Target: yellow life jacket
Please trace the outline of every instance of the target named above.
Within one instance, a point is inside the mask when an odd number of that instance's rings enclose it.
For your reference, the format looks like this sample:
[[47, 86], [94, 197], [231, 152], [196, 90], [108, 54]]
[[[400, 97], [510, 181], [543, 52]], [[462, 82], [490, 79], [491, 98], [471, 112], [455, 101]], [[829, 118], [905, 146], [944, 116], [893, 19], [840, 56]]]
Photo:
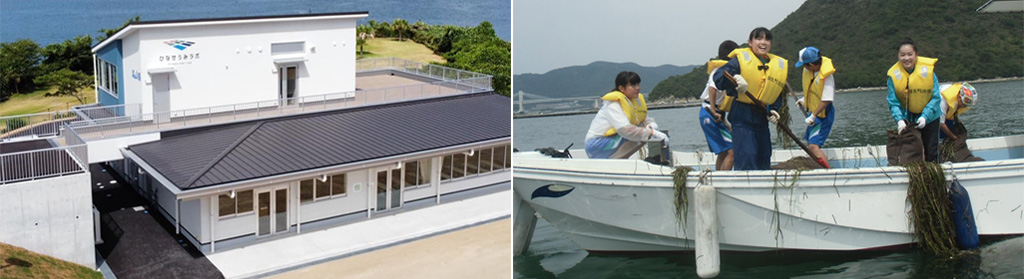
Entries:
[[920, 114], [932, 98], [932, 90], [934, 86], [934, 66], [937, 61], [935, 58], [928, 58], [918, 56], [913, 74], [907, 72], [899, 62], [893, 65], [886, 74], [892, 79], [897, 99], [912, 113]]
[[[741, 69], [741, 76], [748, 82], [748, 91], [752, 93], [756, 98], [766, 105], [774, 102], [785, 87], [788, 72], [787, 68], [788, 64], [787, 60], [773, 54], [768, 54], [770, 60], [766, 63], [762, 63], [760, 59], [754, 54], [750, 48], [743, 48], [735, 50], [729, 54], [729, 58], [737, 58]], [[738, 92], [737, 100], [744, 103], [751, 104], [755, 104], [744, 92]], [[759, 69], [757, 68], [767, 66], [766, 70]]]
[[[809, 112], [813, 112], [820, 105], [826, 78], [831, 75], [836, 71], [830, 58], [826, 57], [822, 57], [821, 68], [820, 68], [817, 76], [813, 76], [813, 73], [805, 68], [803, 71], [802, 77], [805, 95], [804, 98], [806, 107]], [[827, 116], [827, 110], [823, 110], [815, 115], [820, 118], [823, 118]]]
[[954, 119], [955, 116], [960, 115], [965, 112], [970, 108], [966, 106], [960, 108], [958, 102], [959, 97], [959, 93], [963, 85], [962, 83], [954, 83], [953, 85], [940, 92], [940, 93], [946, 103], [947, 103], [948, 109], [944, 119], [950, 120]]
[[713, 59], [714, 60], [710, 60], [707, 64], [707, 72], [709, 75], [717, 68], [721, 67], [729, 62], [727, 60], [723, 60]]
[[[608, 93], [602, 97], [603, 100], [612, 101], [618, 101], [624, 112], [632, 125], [639, 125], [645, 121], [647, 117], [647, 107], [644, 99], [643, 94], [638, 94], [636, 101], [636, 105], [632, 104], [626, 96], [621, 91], [613, 91]], [[604, 136], [611, 136], [617, 134], [616, 129], [612, 127], [604, 133]]]
[[[728, 112], [731, 108], [732, 101], [734, 100], [734, 97], [728, 95], [724, 95], [722, 102], [717, 104], [718, 106], [718, 110], [724, 111]], [[709, 75], [716, 69], [723, 66], [729, 62], [725, 60], [719, 60], [715, 59], [708, 62], [707, 65], [707, 72]], [[717, 94], [725, 94], [725, 91], [721, 91]]]

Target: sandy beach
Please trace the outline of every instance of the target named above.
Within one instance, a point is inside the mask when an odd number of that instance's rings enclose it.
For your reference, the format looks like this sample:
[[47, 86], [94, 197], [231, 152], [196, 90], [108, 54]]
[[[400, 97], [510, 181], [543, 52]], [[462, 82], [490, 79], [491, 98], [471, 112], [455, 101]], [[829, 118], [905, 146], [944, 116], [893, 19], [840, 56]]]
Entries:
[[510, 278], [512, 261], [511, 250], [511, 218], [496, 221], [418, 240], [290, 271], [268, 277], [277, 279], [296, 278]]

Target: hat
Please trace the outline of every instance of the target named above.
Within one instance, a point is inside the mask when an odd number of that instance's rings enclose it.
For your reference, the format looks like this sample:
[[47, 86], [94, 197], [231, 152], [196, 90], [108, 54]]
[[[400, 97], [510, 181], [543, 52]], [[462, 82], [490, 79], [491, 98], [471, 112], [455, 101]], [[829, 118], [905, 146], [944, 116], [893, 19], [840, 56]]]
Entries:
[[970, 107], [974, 105], [976, 101], [977, 94], [977, 90], [971, 85], [965, 82], [961, 88], [959, 96], [960, 100], [965, 106]]
[[799, 61], [795, 65], [796, 67], [800, 67], [804, 65], [820, 60], [819, 54], [819, 50], [814, 47], [805, 47], [799, 51]]

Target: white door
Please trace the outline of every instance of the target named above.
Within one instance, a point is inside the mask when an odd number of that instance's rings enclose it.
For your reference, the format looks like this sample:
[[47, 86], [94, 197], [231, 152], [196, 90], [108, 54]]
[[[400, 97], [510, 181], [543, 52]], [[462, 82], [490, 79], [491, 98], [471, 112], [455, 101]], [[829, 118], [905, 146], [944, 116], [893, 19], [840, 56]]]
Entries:
[[375, 211], [385, 211], [391, 209], [402, 207], [402, 196], [404, 188], [401, 182], [401, 169], [395, 168], [397, 169], [386, 169], [376, 171], [376, 185], [375, 189], [377, 197]]
[[153, 97], [152, 95], [153, 107], [153, 112], [155, 115], [155, 121], [158, 123], [164, 123], [170, 121], [170, 99], [169, 95], [170, 87], [170, 73], [163, 73], [159, 74], [152, 75]]
[[257, 236], [263, 236], [288, 231], [289, 226], [288, 219], [288, 188], [279, 188], [271, 190], [264, 190], [257, 193]]
[[297, 66], [283, 66], [279, 68], [279, 99], [285, 100], [282, 104], [292, 105], [296, 103], [297, 75]]

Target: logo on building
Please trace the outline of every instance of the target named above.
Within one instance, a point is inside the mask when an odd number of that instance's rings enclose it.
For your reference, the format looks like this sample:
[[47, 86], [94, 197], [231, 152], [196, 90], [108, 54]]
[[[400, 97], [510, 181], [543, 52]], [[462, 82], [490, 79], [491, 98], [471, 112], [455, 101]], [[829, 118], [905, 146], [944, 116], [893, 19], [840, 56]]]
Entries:
[[183, 40], [169, 40], [164, 42], [167, 45], [172, 47], [183, 51], [187, 48], [190, 47], [195, 44], [195, 42]]

